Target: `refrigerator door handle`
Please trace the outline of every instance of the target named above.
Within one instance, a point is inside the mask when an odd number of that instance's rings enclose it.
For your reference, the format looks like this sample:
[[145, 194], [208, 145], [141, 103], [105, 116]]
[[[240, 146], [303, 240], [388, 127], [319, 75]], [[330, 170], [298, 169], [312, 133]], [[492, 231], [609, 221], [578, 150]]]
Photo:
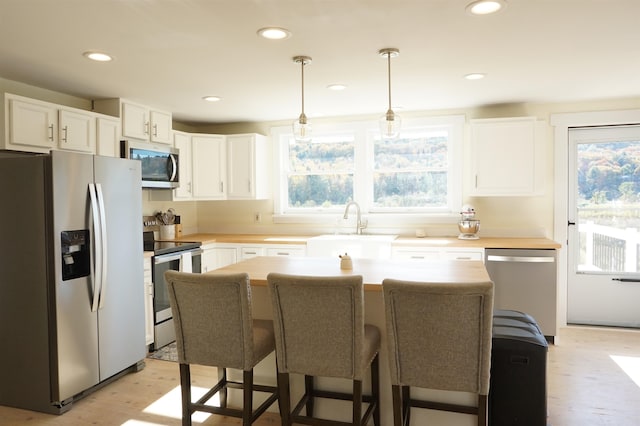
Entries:
[[100, 239], [102, 256], [101, 257], [102, 267], [101, 286], [99, 294], [99, 304], [98, 309], [103, 309], [105, 297], [107, 286], [107, 267], [108, 263], [107, 258], [107, 239], [106, 218], [104, 198], [103, 196], [102, 187], [100, 183], [95, 184], [100, 217], [100, 229], [101, 235]]
[[93, 224], [94, 244], [95, 257], [92, 274], [93, 282], [93, 290], [91, 310], [93, 312], [97, 311], [98, 307], [99, 298], [102, 286], [102, 270], [103, 266], [102, 259], [102, 249], [100, 225], [100, 221], [96, 189], [94, 183], [89, 183], [89, 191]]

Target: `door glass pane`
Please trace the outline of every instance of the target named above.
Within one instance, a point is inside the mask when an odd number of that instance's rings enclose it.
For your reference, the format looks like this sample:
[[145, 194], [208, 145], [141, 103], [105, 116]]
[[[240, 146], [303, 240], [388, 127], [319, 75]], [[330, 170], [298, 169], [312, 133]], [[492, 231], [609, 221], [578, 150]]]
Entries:
[[576, 145], [577, 173], [577, 197], [576, 202], [578, 234], [580, 249], [577, 270], [581, 272], [635, 272], [639, 271], [638, 248], [640, 225], [640, 140], [616, 141], [582, 143]]

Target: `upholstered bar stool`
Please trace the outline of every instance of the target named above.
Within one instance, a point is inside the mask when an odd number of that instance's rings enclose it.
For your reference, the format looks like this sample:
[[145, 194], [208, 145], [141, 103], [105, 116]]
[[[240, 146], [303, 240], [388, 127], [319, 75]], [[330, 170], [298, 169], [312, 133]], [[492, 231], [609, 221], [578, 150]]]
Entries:
[[[477, 415], [479, 425], [487, 426], [487, 411], [491, 355], [493, 294], [493, 282], [461, 284], [414, 282], [386, 279], [382, 283], [385, 312], [394, 416], [394, 426], [408, 426], [412, 407], [456, 412]], [[410, 387], [473, 393], [478, 395], [477, 407], [415, 399], [410, 396]]]
[[[364, 323], [364, 297], [362, 276], [319, 277], [299, 276], [271, 273], [267, 278], [273, 309], [282, 425], [300, 424], [315, 425], [366, 425], [372, 415], [375, 426], [380, 425], [379, 398], [379, 375], [378, 354], [380, 346], [380, 332], [377, 327]], [[314, 417], [314, 401], [317, 397], [352, 401], [352, 421], [336, 421]], [[334, 392], [317, 389], [314, 382], [315, 376], [352, 379], [352, 393]], [[305, 375], [305, 390], [303, 396], [291, 411], [289, 373]], [[363, 379], [368, 368], [371, 373], [371, 395], [363, 395]], [[366, 412], [362, 414], [363, 402], [368, 404]], [[300, 415], [304, 407], [306, 415]]]
[[[253, 381], [253, 368], [275, 349], [275, 341], [272, 321], [251, 319], [251, 290], [248, 275], [244, 273], [220, 275], [167, 271], [165, 275], [174, 319], [182, 396], [182, 426], [191, 425], [191, 414], [197, 411], [242, 418], [242, 426], [249, 426], [278, 399], [277, 387], [257, 385]], [[192, 402], [190, 368], [191, 364], [223, 368], [219, 382], [196, 402]], [[243, 389], [243, 409], [227, 407], [227, 388]], [[227, 380], [227, 368], [243, 370], [243, 383]], [[253, 410], [253, 391], [265, 392], [270, 395], [257, 409]], [[220, 393], [220, 408], [207, 403], [216, 393]]]

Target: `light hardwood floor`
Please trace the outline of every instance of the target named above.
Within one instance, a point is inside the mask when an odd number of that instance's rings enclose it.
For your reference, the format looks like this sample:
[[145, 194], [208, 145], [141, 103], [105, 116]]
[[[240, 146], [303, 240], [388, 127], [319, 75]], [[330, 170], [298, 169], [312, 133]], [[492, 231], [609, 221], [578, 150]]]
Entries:
[[[547, 366], [549, 426], [590, 426], [594, 425], [629, 426], [640, 426], [640, 331], [576, 327], [568, 327], [561, 330], [557, 345], [550, 345]], [[180, 426], [180, 409], [178, 368], [175, 362], [148, 359], [146, 368], [138, 373], [130, 374], [77, 402], [70, 411], [61, 416], [50, 415], [0, 406], [0, 425], [54, 425], [77, 426], [83, 425], [136, 426]], [[212, 426], [239, 425], [239, 420], [212, 416], [200, 424]], [[254, 424], [258, 426], [280, 425], [279, 416], [267, 413]], [[209, 382], [202, 370], [194, 368], [193, 375], [196, 385], [200, 382], [203, 386]], [[624, 371], [621, 365], [629, 371]]]

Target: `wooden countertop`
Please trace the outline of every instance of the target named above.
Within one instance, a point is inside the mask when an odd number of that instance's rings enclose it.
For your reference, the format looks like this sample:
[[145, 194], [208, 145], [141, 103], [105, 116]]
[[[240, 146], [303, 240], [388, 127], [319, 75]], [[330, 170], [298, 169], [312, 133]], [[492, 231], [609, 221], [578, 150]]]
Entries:
[[[492, 248], [551, 249], [557, 249], [562, 246], [555, 241], [545, 238], [515, 238], [493, 237], [482, 237], [476, 240], [463, 240], [453, 237], [444, 238], [430, 237], [423, 238], [411, 237], [399, 237], [392, 241], [392, 247], [419, 247]], [[222, 234], [199, 233], [180, 236], [177, 241], [194, 241], [199, 242], [203, 245], [213, 243], [260, 244], [294, 244], [305, 245], [311, 235], [279, 235], [257, 234]]]
[[299, 275], [320, 276], [362, 275], [366, 291], [381, 291], [381, 283], [386, 278], [391, 278], [414, 281], [423, 281], [447, 283], [466, 282], [480, 282], [491, 281], [482, 261], [423, 261], [419, 262], [402, 260], [353, 259], [353, 270], [340, 270], [340, 259], [335, 258], [269, 256], [261, 256], [252, 258], [208, 272], [211, 274], [248, 272], [252, 286], [267, 286], [267, 275], [271, 272]]
[[392, 242], [392, 246], [400, 247], [435, 247], [480, 248], [506, 248], [510, 249], [514, 248], [529, 249], [557, 249], [562, 246], [555, 241], [545, 238], [516, 238], [494, 237], [484, 237], [474, 240], [463, 240], [456, 238], [441, 238], [429, 237], [425, 238], [403, 237], [399, 237]]

